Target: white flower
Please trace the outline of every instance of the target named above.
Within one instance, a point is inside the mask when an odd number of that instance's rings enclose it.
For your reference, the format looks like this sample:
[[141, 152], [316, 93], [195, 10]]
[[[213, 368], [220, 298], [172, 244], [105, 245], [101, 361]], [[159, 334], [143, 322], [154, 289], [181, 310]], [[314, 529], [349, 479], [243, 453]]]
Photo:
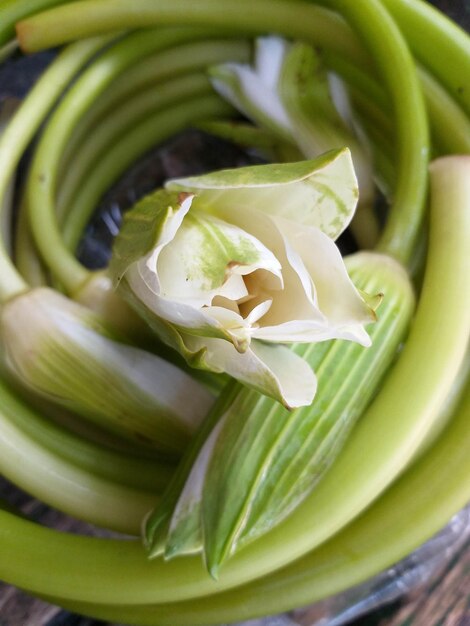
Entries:
[[334, 240], [351, 220], [357, 200], [357, 187], [349, 150], [330, 152], [317, 160], [291, 164], [259, 166], [219, 172], [199, 177], [169, 181], [166, 188], [143, 200], [128, 215], [115, 247], [112, 268], [125, 293], [165, 342], [179, 350], [193, 365], [228, 374], [291, 407], [310, 404], [315, 393], [316, 379], [308, 364], [284, 343], [313, 343], [334, 338], [350, 339], [367, 346], [371, 342], [363, 326], [373, 320], [373, 313], [350, 281]]

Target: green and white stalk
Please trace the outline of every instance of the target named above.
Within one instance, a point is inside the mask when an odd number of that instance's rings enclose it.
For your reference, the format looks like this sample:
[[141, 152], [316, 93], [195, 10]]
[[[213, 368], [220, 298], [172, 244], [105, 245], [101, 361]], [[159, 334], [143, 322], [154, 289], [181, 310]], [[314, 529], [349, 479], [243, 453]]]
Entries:
[[131, 440], [177, 455], [184, 447], [213, 402], [211, 394], [176, 367], [157, 357], [125, 343], [90, 310], [47, 288], [38, 288], [20, 295], [5, 303], [1, 311], [0, 328], [2, 361], [7, 370], [20, 384], [51, 401], [75, 412], [105, 429]]

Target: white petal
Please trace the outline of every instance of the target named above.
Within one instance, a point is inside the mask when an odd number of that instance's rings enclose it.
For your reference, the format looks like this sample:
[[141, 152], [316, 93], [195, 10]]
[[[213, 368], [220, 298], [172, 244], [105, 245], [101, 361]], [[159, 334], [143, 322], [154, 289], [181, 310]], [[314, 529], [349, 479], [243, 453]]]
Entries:
[[347, 273], [341, 254], [334, 242], [317, 228], [311, 227], [299, 229], [297, 225], [287, 220], [280, 218], [274, 218], [290, 244], [301, 257], [313, 281], [320, 310], [327, 319], [331, 332], [330, 338], [339, 338], [355, 340], [364, 345], [370, 345], [370, 338], [363, 328], [364, 324], [374, 321], [374, 315], [353, 284]]
[[126, 275], [129, 286], [143, 303], [159, 317], [188, 332], [223, 338], [233, 341], [242, 351], [250, 337], [248, 325], [232, 307], [224, 313], [221, 307], [210, 306], [216, 295], [237, 300], [245, 298], [249, 295], [241, 276], [261, 270], [267, 271], [278, 284], [282, 283], [281, 265], [270, 250], [250, 234], [238, 227], [211, 216], [190, 214], [184, 221], [180, 219], [176, 228], [174, 219], [173, 227], [164, 240], [165, 246], [160, 239], [154, 251], [130, 267]]
[[279, 276], [281, 272], [280, 264], [269, 249], [262, 245], [256, 238], [238, 227], [211, 216], [192, 212], [185, 219], [172, 241], [162, 249], [157, 266], [157, 272], [161, 288], [160, 295], [165, 298], [198, 307], [209, 305], [215, 295], [229, 296], [224, 286], [227, 280], [232, 274], [245, 275], [259, 268], [264, 268]]
[[252, 387], [264, 394], [273, 397], [289, 408], [308, 405], [312, 402], [316, 389], [316, 377], [307, 362], [286, 347], [278, 345], [274, 346], [257, 341], [252, 341], [249, 349], [243, 353], [237, 352], [233, 345], [222, 340], [187, 336], [185, 341], [189, 349], [196, 351], [206, 346], [207, 350], [204, 358], [208, 368], [218, 372], [225, 372], [248, 386]]
[[255, 71], [265, 86], [273, 92], [277, 92], [278, 85], [284, 61], [290, 45], [285, 38], [277, 36], [269, 36], [267, 37], [259, 37], [256, 41], [255, 64]]
[[288, 139], [291, 135], [291, 126], [289, 118], [279, 97], [276, 89], [270, 90], [259, 75], [250, 67], [246, 65], [227, 63], [211, 69], [210, 75], [211, 83], [216, 91], [254, 122], [272, 129]]
[[303, 264], [298, 254], [292, 246], [288, 249], [282, 231], [277, 225], [274, 219], [260, 211], [243, 209], [234, 210], [226, 209], [223, 213], [226, 219], [238, 224], [249, 224], [250, 232], [254, 234], [258, 240], [269, 246], [281, 264], [284, 287], [282, 291], [269, 289], [269, 285], [263, 284], [259, 296], [250, 304], [255, 305], [269, 298], [273, 299], [271, 307], [262, 320], [262, 326], [274, 326], [287, 322], [297, 320], [315, 320], [320, 323], [324, 323], [324, 317], [316, 306], [310, 278], [305, 268], [302, 270]]

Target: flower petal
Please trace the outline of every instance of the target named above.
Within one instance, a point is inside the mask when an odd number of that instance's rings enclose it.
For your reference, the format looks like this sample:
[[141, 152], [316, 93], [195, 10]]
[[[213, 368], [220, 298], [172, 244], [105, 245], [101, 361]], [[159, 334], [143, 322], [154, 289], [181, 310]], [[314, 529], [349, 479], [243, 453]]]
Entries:
[[248, 274], [260, 268], [268, 270], [280, 278], [281, 272], [280, 263], [269, 249], [264, 246], [253, 236], [240, 228], [209, 215], [191, 212], [185, 219], [172, 241], [162, 249], [156, 267], [160, 288], [160, 295], [165, 298], [199, 307], [210, 305], [215, 295], [223, 295], [227, 298], [227, 291], [223, 289], [227, 279], [233, 274], [241, 276]]
[[339, 150], [333, 150], [313, 160], [273, 165], [261, 165], [221, 171], [201, 176], [167, 181], [166, 188], [174, 191], [181, 190], [198, 194], [194, 201], [194, 208], [217, 215], [225, 209], [240, 209], [259, 210], [273, 216], [280, 216], [306, 226], [316, 226], [334, 240], [347, 227], [354, 213], [358, 197], [358, 188], [349, 150], [345, 148]]
[[190, 213], [177, 221], [175, 216], [167, 221], [167, 225], [154, 250], [145, 257], [130, 267], [126, 275], [128, 284], [138, 298], [160, 318], [173, 324], [182, 331], [227, 339], [234, 342], [238, 349], [245, 349], [249, 342], [248, 325], [240, 314], [234, 311], [210, 306], [214, 298], [219, 296], [243, 299], [248, 295], [242, 276], [260, 269], [269, 273], [281, 284], [281, 265], [272, 252], [254, 237], [238, 227], [211, 216]]
[[250, 348], [243, 353], [239, 353], [230, 343], [217, 339], [196, 337], [187, 335], [184, 340], [191, 351], [198, 351], [204, 346], [207, 350], [204, 356], [204, 361], [207, 368], [217, 372], [225, 372], [248, 386], [252, 387], [264, 394], [273, 397], [289, 408], [308, 405], [312, 402], [316, 389], [316, 377], [308, 363], [285, 346], [278, 345], [274, 346], [255, 340], [251, 342]]
[[289, 117], [278, 94], [278, 85], [286, 51], [290, 45], [287, 41], [279, 37], [272, 36], [258, 39], [256, 43], [255, 64], [254, 68], [247, 64], [235, 63], [226, 63], [211, 67], [209, 71], [209, 76], [214, 89], [253, 122], [290, 141], [292, 133]]
[[[316, 302], [311, 279], [304, 265], [296, 251], [286, 241], [279, 226], [273, 218], [259, 211], [244, 209], [234, 210], [224, 210], [224, 217], [233, 223], [238, 224], [249, 223], [251, 233], [264, 244], [269, 246], [282, 265], [283, 291], [273, 290], [271, 285], [262, 282], [260, 291], [249, 304], [253, 307], [269, 298], [273, 300], [269, 310], [260, 322], [261, 326], [276, 326], [285, 322], [304, 320], [315, 320], [320, 324], [325, 325], [324, 315], [319, 311]], [[250, 288], [250, 292], [254, 293], [254, 289]]]
[[338, 338], [354, 340], [366, 346], [370, 345], [370, 339], [363, 325], [375, 321], [374, 312], [361, 296], [349, 277], [341, 255], [335, 244], [323, 233], [319, 229], [312, 227], [300, 229], [296, 224], [282, 218], [275, 218], [276, 222], [291, 245], [302, 259], [313, 281], [320, 310], [326, 316], [331, 333], [328, 338]]

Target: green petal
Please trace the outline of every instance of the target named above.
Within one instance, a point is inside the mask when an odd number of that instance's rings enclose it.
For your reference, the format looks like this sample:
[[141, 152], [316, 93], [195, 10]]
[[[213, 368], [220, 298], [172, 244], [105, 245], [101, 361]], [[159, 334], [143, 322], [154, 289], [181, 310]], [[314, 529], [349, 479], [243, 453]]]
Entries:
[[349, 150], [345, 148], [340, 150], [332, 150], [315, 159], [294, 163], [261, 165], [235, 169], [224, 170], [202, 176], [170, 180], [165, 187], [172, 191], [184, 191], [197, 194], [193, 202], [194, 208], [222, 217], [224, 210], [235, 210], [239, 207], [259, 210], [272, 215], [281, 216], [301, 224], [316, 226], [334, 240], [347, 227], [354, 213], [358, 197], [358, 188]]
[[122, 228], [114, 243], [112, 259], [110, 265], [110, 273], [115, 283], [119, 283], [129, 267], [150, 252], [161, 238], [167, 224], [183, 207], [186, 195], [177, 193], [170, 193], [164, 190], [160, 190], [146, 197], [135, 205], [125, 216]]

